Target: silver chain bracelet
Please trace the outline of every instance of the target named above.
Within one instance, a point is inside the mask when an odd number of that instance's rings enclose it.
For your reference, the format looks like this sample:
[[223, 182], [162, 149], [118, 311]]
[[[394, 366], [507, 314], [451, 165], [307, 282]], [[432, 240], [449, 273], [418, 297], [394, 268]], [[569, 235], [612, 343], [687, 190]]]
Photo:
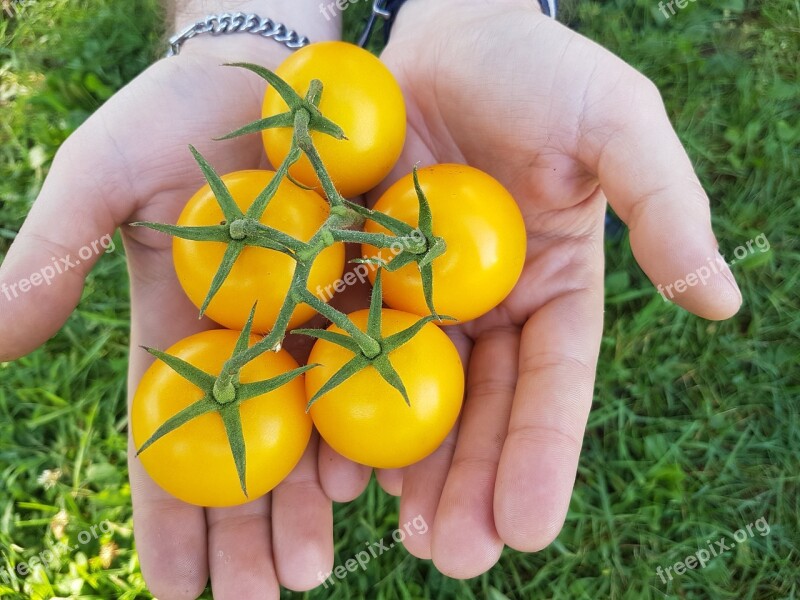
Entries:
[[300, 35], [283, 24], [276, 22], [269, 18], [263, 18], [255, 14], [248, 14], [237, 12], [208, 16], [204, 19], [189, 26], [169, 39], [169, 50], [165, 56], [169, 57], [177, 55], [184, 43], [198, 35], [210, 33], [215, 36], [226, 34], [241, 33], [249, 33], [272, 39], [292, 49], [302, 48], [311, 42], [308, 38]]

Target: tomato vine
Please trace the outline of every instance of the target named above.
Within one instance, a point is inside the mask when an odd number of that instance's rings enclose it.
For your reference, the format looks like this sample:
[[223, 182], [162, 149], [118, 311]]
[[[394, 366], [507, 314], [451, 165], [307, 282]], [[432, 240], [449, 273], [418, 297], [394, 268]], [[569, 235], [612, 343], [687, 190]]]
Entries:
[[[199, 311], [202, 316], [230, 273], [236, 261], [247, 246], [264, 248], [290, 256], [296, 263], [290, 287], [272, 329], [259, 341], [248, 347], [255, 310], [254, 306], [233, 353], [216, 377], [204, 372], [177, 358], [152, 349], [148, 351], [203, 391], [203, 398], [167, 420], [137, 451], [141, 453], [163, 436], [198, 416], [215, 411], [222, 417], [243, 491], [245, 495], [245, 450], [238, 405], [243, 401], [273, 390], [314, 367], [309, 365], [259, 383], [239, 384], [239, 372], [247, 364], [267, 352], [280, 350], [294, 310], [301, 304], [306, 304], [340, 328], [345, 334], [335, 334], [325, 330], [298, 329], [293, 332], [334, 342], [354, 352], [356, 356], [328, 381], [309, 402], [309, 407], [320, 397], [360, 370], [372, 366], [411, 405], [405, 386], [389, 360], [389, 354], [407, 342], [428, 322], [449, 318], [438, 315], [433, 304], [433, 277], [432, 262], [447, 250], [444, 240], [435, 236], [430, 207], [414, 170], [414, 181], [419, 203], [419, 225], [417, 229], [386, 214], [366, 208], [345, 199], [336, 188], [312, 139], [311, 132], [318, 132], [338, 140], [346, 140], [346, 132], [320, 112], [319, 105], [324, 91], [322, 82], [314, 78], [303, 98], [273, 71], [253, 64], [237, 63], [228, 66], [247, 69], [264, 79], [284, 100], [290, 110], [252, 122], [220, 139], [228, 139], [276, 128], [293, 128], [292, 142], [288, 153], [271, 180], [245, 212], [241, 210], [221, 177], [194, 147], [190, 149], [224, 216], [223, 224], [210, 226], [183, 226], [146, 222], [133, 223], [185, 240], [224, 243], [227, 247]], [[379, 269], [373, 289], [368, 327], [363, 332], [350, 318], [309, 291], [308, 282], [312, 266], [322, 251], [338, 242], [370, 245], [379, 249], [399, 247], [400, 251], [389, 263], [379, 259], [355, 259]], [[303, 156], [307, 157], [314, 169], [330, 208], [328, 219], [306, 243], [259, 221], [285, 178], [296, 184], [288, 170]], [[406, 330], [385, 338], [381, 336], [380, 316], [382, 303], [381, 270], [393, 271], [415, 262], [420, 271], [426, 303], [431, 313]], [[392, 234], [364, 232], [360, 230], [367, 219], [382, 226]]]

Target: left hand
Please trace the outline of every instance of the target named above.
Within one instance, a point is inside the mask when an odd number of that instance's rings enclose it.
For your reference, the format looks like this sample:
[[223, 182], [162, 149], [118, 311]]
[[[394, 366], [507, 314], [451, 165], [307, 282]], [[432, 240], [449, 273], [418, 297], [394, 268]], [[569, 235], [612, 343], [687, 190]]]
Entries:
[[[498, 559], [505, 544], [522, 551], [539, 551], [556, 538], [566, 516], [591, 401], [603, 322], [603, 238], [606, 197], [630, 229], [631, 245], [639, 264], [655, 284], [668, 285], [692, 272], [717, 254], [707, 198], [668, 118], [657, 88], [641, 74], [604, 49], [541, 14], [530, 0], [496, 0], [492, 3], [457, 0], [411, 0], [400, 13], [383, 59], [399, 80], [408, 104], [409, 136], [402, 159], [386, 185], [410, 171], [414, 163], [466, 162], [491, 174], [506, 186], [518, 201], [528, 228], [528, 259], [518, 286], [498, 308], [476, 321], [447, 329], [468, 365], [468, 388], [460, 426], [435, 454], [403, 471], [378, 474], [387, 492], [402, 493], [400, 523], [421, 514], [432, 527], [427, 535], [408, 536], [406, 545], [411, 554], [432, 560], [443, 573], [458, 578], [474, 577], [489, 569]], [[722, 320], [736, 313], [742, 298], [728, 269], [676, 298], [676, 303], [705, 318]]]

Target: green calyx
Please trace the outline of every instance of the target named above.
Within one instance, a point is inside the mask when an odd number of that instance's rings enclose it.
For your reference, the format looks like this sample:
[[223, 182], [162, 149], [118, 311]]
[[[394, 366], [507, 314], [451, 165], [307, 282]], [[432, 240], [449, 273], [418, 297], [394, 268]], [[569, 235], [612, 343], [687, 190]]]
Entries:
[[230, 63], [225, 66], [244, 68], [256, 74], [270, 84], [281, 97], [289, 108], [287, 112], [265, 118], [249, 124], [219, 139], [224, 140], [259, 132], [267, 129], [292, 127], [295, 123], [296, 115], [302, 112], [307, 113], [308, 119], [307, 128], [311, 131], [318, 131], [339, 140], [347, 140], [346, 135], [340, 127], [322, 115], [318, 107], [322, 92], [322, 83], [318, 80], [313, 80], [305, 97], [301, 98], [289, 85], [273, 72], [263, 67], [249, 63]]
[[301, 241], [260, 223], [259, 220], [277, 191], [281, 181], [286, 174], [290, 165], [297, 161], [300, 156], [299, 151], [292, 151], [276, 173], [274, 177], [244, 214], [222, 179], [204, 157], [191, 145], [190, 149], [214, 195], [225, 219], [223, 224], [211, 226], [183, 226], [144, 222], [131, 223], [135, 226], [142, 226], [183, 239], [202, 242], [217, 242], [226, 243], [227, 247], [219, 268], [214, 277], [208, 293], [201, 306], [199, 317], [203, 316], [209, 304], [219, 290], [232, 269], [234, 264], [246, 246], [254, 246], [277, 251], [292, 256], [305, 248], [305, 244]]
[[[200, 389], [203, 393], [202, 397], [163, 423], [137, 451], [137, 457], [160, 439], [197, 417], [216, 412], [222, 419], [243, 493], [247, 498], [246, 477], [246, 451], [239, 408], [241, 403], [278, 389], [318, 365], [307, 365], [260, 382], [246, 383], [234, 382], [233, 378], [225, 380], [205, 372], [179, 358], [151, 348], [143, 348], [148, 352], [166, 364], [182, 377]], [[255, 311], [254, 306], [247, 323], [240, 335], [234, 350], [234, 356], [247, 350]]]
[[378, 352], [371, 355], [366, 354], [359, 343], [352, 337], [344, 334], [327, 330], [309, 329], [296, 329], [292, 333], [309, 336], [336, 344], [354, 353], [354, 357], [337, 371], [313, 396], [308, 403], [307, 410], [325, 394], [337, 387], [357, 373], [369, 367], [373, 367], [385, 381], [399, 392], [406, 404], [410, 406], [410, 399], [402, 380], [390, 361], [390, 353], [408, 342], [427, 324], [434, 320], [455, 320], [450, 317], [432, 315], [422, 318], [413, 325], [388, 337], [384, 337], [382, 333], [382, 269], [379, 267], [372, 292], [366, 331], [366, 335], [375, 341]]
[[220, 139], [229, 139], [262, 131], [268, 129], [294, 127], [293, 147], [299, 148], [306, 156], [312, 165], [332, 206], [341, 206], [345, 201], [335, 187], [311, 138], [311, 132], [319, 132], [339, 140], [347, 140], [345, 133], [339, 126], [325, 117], [318, 108], [322, 96], [323, 86], [319, 80], [312, 80], [305, 97], [301, 97], [285, 82], [273, 72], [265, 68], [247, 63], [234, 63], [228, 65], [247, 69], [255, 73], [268, 82], [281, 97], [289, 108], [287, 112], [256, 121], [229, 134]]

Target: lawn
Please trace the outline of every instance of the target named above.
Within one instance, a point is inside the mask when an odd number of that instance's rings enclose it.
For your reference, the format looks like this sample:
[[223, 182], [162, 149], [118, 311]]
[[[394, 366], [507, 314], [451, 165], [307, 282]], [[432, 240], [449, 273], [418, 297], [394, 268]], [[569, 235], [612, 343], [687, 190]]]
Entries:
[[[655, 0], [579, 1], [569, 13], [570, 24], [632, 63], [660, 85], [672, 119], [713, 201], [715, 230], [743, 291], [744, 304], [738, 315], [725, 323], [709, 323], [664, 302], [634, 263], [624, 231], [607, 240], [606, 320], [595, 398], [569, 515], [559, 539], [542, 553], [528, 554], [507, 550], [494, 570], [467, 583], [447, 579], [397, 547], [329, 589], [298, 596], [313, 598], [445, 599], [600, 598], [800, 598], [800, 394], [798, 294], [800, 139], [800, 1], [698, 0], [665, 19]], [[125, 403], [129, 313], [125, 256], [119, 251], [104, 256], [89, 278], [81, 304], [62, 331], [44, 347], [17, 362], [0, 364], [0, 598], [149, 599], [134, 550], [127, 472]], [[0, 11], [0, 261], [24, 219], [60, 143], [105, 100], [152, 61], [162, 49], [156, 0], [40, 0], [17, 3], [16, 18]], [[335, 507], [337, 565], [397, 527], [397, 503], [373, 483], [356, 502]], [[717, 548], [721, 538], [733, 547], [682, 574], [675, 574], [675, 563]], [[24, 576], [8, 572], [35, 556], [45, 556], [46, 567], [36, 565]], [[367, 2], [346, 11], [351, 36]]]

